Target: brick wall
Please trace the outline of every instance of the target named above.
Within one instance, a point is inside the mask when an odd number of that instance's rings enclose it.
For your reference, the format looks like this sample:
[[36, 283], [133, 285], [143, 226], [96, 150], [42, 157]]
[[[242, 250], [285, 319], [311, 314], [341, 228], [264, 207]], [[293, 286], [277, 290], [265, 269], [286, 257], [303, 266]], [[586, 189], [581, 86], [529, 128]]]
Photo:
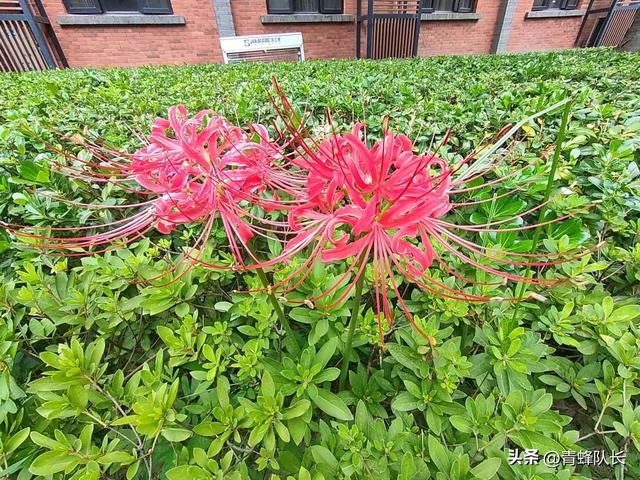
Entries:
[[68, 14], [61, 0], [42, 0], [63, 50], [71, 67], [93, 66], [97, 67], [130, 66], [153, 64], [187, 64], [221, 62], [222, 59], [212, 4], [210, 0], [172, 0], [173, 14], [184, 16], [186, 20], [186, 25], [174, 25], [80, 26], [60, 26], [56, 20], [56, 16]]
[[[527, 12], [531, 11], [533, 0], [520, 0], [513, 22], [509, 40], [508, 51], [515, 52], [554, 50], [573, 47], [578, 31], [584, 17], [548, 18], [525, 18]], [[589, 0], [583, 0], [578, 8], [586, 8]]]
[[496, 0], [477, 0], [476, 12], [480, 14], [480, 19], [459, 21], [446, 20], [440, 21], [423, 21], [421, 27], [418, 52], [419, 56], [434, 55], [465, 54], [475, 54], [490, 53], [497, 20], [500, 2]]
[[[186, 25], [60, 26], [55, 18], [66, 13], [62, 0], [42, 0], [71, 67], [94, 66], [131, 66], [149, 64], [185, 64], [219, 62], [222, 58], [220, 48], [215, 14], [211, 0], [172, 0], [174, 14], [186, 17]], [[236, 35], [274, 34], [292, 32], [302, 32], [306, 59], [355, 58], [355, 23], [262, 23], [261, 16], [267, 15], [266, 0], [230, 0]], [[471, 54], [491, 53], [499, 18], [500, 0], [477, 0], [476, 11], [481, 18], [473, 20], [430, 20], [422, 22], [418, 55]], [[531, 10], [533, 0], [519, 0], [514, 17], [508, 43], [508, 51], [548, 50], [572, 47], [583, 17], [526, 19], [524, 15]], [[356, 0], [344, 0], [344, 14], [355, 17]], [[363, 55], [366, 50], [364, 46], [366, 35], [363, 30]], [[582, 0], [585, 9], [589, 0]]]
[[[267, 14], [266, 0], [231, 0], [231, 4], [235, 27], [236, 35], [273, 34], [295, 32], [301, 32], [303, 37], [305, 57], [309, 59], [355, 58], [355, 22], [349, 23], [324, 23], [262, 24], [260, 17]], [[350, 14], [355, 16], [355, 0], [344, 0], [344, 14]]]

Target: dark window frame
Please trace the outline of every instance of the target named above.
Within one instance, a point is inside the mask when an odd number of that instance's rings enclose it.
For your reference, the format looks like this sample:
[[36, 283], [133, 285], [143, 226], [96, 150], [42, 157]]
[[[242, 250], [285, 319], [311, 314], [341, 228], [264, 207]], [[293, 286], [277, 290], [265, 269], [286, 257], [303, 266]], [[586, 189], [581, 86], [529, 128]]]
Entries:
[[[73, 5], [71, 0], [64, 0], [64, 4], [66, 9], [69, 14], [102, 14], [116, 11], [112, 10], [105, 10], [99, 0], [92, 0], [93, 3], [93, 7], [77, 7]], [[168, 15], [173, 14], [171, 0], [166, 0], [166, 7], [145, 7], [145, 0], [137, 0], [138, 9], [135, 11], [131, 11], [132, 13], [147, 14], [159, 14]]]
[[473, 0], [470, 7], [464, 7], [462, 4], [462, 0], [455, 0], [451, 10], [436, 10], [433, 6], [434, 0], [425, 0], [424, 6], [422, 10], [423, 13], [449, 12], [460, 13], [471, 13], [476, 11], [477, 0]]
[[102, 8], [98, 0], [92, 0], [94, 4], [94, 7], [78, 7], [73, 5], [70, 0], [64, 0], [64, 4], [66, 9], [68, 13], [73, 14], [90, 14], [90, 13], [94, 14], [99, 13], [97, 14], [103, 13]]
[[269, 0], [267, 0], [267, 10], [268, 14], [293, 14], [293, 0], [288, 0], [288, 8], [271, 8], [269, 2]]
[[173, 14], [173, 10], [171, 0], [166, 0], [166, 7], [144, 7], [144, 0], [138, 0], [139, 12], [143, 14]]
[[287, 0], [288, 4], [288, 8], [271, 8], [269, 0], [267, 0], [267, 10], [268, 14], [278, 15], [279, 14], [342, 14], [344, 10], [344, 1], [341, 2], [340, 8], [326, 8], [324, 0], [317, 0], [318, 4], [317, 11], [294, 11], [294, 0]]
[[536, 5], [536, 1], [534, 0], [532, 7], [532, 11], [549, 10], [547, 9], [557, 10], [555, 9], [564, 10], [573, 10], [578, 8], [580, 0], [561, 0], [558, 6], [551, 7], [551, 0], [543, 0], [541, 5]]

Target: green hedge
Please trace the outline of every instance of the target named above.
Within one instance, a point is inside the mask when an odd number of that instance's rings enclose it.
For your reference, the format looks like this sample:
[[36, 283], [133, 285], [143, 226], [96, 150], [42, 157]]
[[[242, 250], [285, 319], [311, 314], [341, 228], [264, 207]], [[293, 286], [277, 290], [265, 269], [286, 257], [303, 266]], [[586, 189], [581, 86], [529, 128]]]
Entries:
[[[407, 304], [439, 341], [432, 350], [409, 327], [400, 310], [384, 350], [378, 346], [376, 321], [370, 302], [365, 308], [346, 391], [338, 391], [331, 380], [342, 351], [350, 300], [332, 311], [286, 307], [293, 328], [308, 340], [301, 359], [282, 352], [280, 327], [265, 294], [234, 294], [240, 285], [257, 286], [255, 275], [195, 269], [170, 286], [137, 281], [166, 270], [174, 252], [195, 234], [184, 228], [165, 238], [156, 234], [127, 248], [85, 259], [39, 254], [0, 231], [0, 478], [45, 478], [300, 479], [533, 479], [640, 478], [640, 247], [637, 243], [640, 213], [640, 56], [598, 49], [537, 54], [434, 58], [397, 61], [342, 61], [260, 65], [163, 67], [126, 69], [57, 71], [0, 75], [0, 220], [37, 225], [73, 225], [109, 220], [108, 214], [83, 211], [38, 193], [45, 190], [87, 202], [121, 201], [128, 195], [115, 189], [89, 186], [49, 170], [55, 156], [45, 140], [81, 156], [88, 155], [74, 142], [79, 134], [131, 152], [156, 116], [164, 116], [170, 104], [185, 103], [191, 112], [208, 107], [239, 123], [257, 121], [269, 124], [275, 117], [268, 96], [274, 74], [297, 107], [315, 115], [317, 125], [328, 107], [339, 130], [366, 116], [370, 136], [379, 136], [384, 115], [394, 131], [407, 133], [422, 150], [452, 128], [452, 138], [441, 154], [453, 161], [503, 128], [569, 95], [574, 105], [554, 190], [566, 193], [550, 205], [556, 212], [597, 200], [587, 214], [545, 230], [538, 251], [605, 242], [596, 253], [538, 275], [563, 274], [573, 282], [553, 289], [534, 288], [538, 299], [522, 303], [465, 304], [407, 288]], [[481, 206], [465, 212], [474, 221], [506, 215], [513, 204], [529, 204], [541, 200], [560, 119], [556, 112], [526, 125], [518, 136], [518, 153], [524, 160], [543, 159], [532, 187], [487, 209]], [[606, 461], [584, 465], [586, 454], [574, 454], [576, 465], [544, 466], [544, 452], [605, 451]], [[347, 268], [341, 263], [316, 269], [299, 290], [311, 296]], [[539, 449], [540, 464], [510, 464], [509, 449]], [[212, 258], [225, 256], [223, 230], [217, 231], [206, 254]], [[494, 296], [513, 297], [515, 285], [492, 286]], [[612, 451], [625, 453], [627, 465], [609, 465]], [[502, 245], [518, 248], [517, 238], [499, 238]], [[438, 278], [455, 283], [443, 270]]]

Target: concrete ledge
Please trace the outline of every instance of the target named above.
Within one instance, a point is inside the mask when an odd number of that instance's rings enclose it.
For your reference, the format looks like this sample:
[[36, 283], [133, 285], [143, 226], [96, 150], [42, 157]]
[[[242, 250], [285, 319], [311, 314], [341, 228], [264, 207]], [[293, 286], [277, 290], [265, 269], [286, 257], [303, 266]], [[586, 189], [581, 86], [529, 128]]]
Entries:
[[266, 24], [293, 23], [352, 23], [354, 18], [353, 15], [335, 14], [276, 14], [272, 15], [265, 15], [260, 17], [261, 23]]
[[571, 10], [549, 9], [545, 9], [547, 10], [531, 11], [527, 12], [525, 16], [526, 19], [555, 18], [578, 17], [582, 17], [586, 14], [586, 10]]
[[56, 21], [62, 26], [85, 26], [132, 25], [182, 25], [186, 24], [185, 17], [176, 15], [154, 15], [132, 14], [111, 14], [89, 15], [65, 15], [56, 17]]
[[421, 15], [421, 20], [424, 21], [475, 21], [480, 19], [480, 14], [473, 12], [469, 13], [447, 12], [435, 12], [433, 13], [427, 13]]

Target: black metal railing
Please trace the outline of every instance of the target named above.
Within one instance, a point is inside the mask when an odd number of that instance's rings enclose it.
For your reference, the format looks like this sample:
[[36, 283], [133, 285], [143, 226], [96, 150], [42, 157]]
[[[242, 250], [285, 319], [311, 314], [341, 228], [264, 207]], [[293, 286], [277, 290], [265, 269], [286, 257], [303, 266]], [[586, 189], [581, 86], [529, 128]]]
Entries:
[[624, 39], [627, 32], [633, 23], [636, 15], [640, 15], [640, 0], [613, 0], [609, 2], [605, 2], [601, 0], [590, 0], [584, 17], [576, 39], [575, 45], [579, 47], [618, 46]]
[[362, 12], [362, 0], [357, 0], [356, 47], [356, 57], [361, 59], [362, 37], [362, 30], [366, 31], [366, 57], [374, 59], [411, 57], [417, 55], [420, 26], [420, 21], [424, 0], [367, 0], [366, 13]]
[[40, 0], [34, 0], [33, 4], [38, 11], [35, 15], [29, 0], [4, 0], [0, 5], [0, 71], [20, 71], [41, 70], [67, 66], [66, 60]]

